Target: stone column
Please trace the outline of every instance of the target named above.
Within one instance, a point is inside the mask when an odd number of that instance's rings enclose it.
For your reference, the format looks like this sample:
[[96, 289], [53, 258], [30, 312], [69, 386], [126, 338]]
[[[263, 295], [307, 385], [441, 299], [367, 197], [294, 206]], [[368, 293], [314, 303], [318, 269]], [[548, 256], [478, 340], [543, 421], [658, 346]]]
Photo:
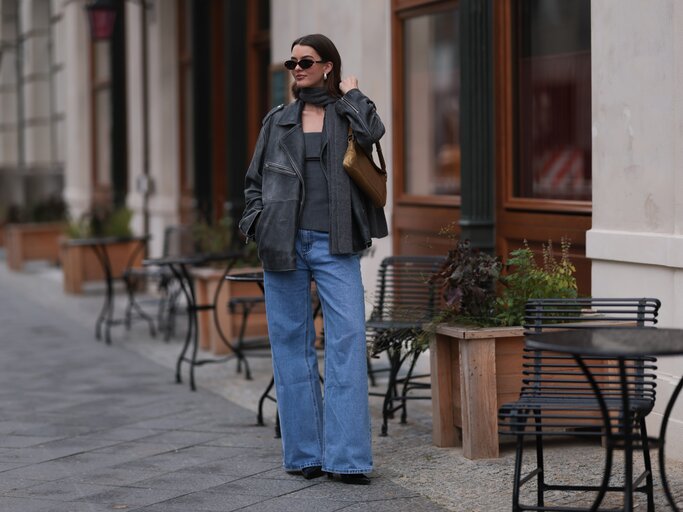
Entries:
[[90, 87], [89, 30], [84, 9], [85, 2], [81, 0], [65, 0], [63, 4], [63, 20], [61, 24], [64, 44], [64, 97], [66, 117], [65, 122], [65, 153], [64, 196], [70, 208], [72, 215], [77, 216], [88, 209], [90, 205], [92, 189], [92, 158], [91, 95]]
[[472, 246], [492, 252], [495, 246], [494, 233], [493, 101], [492, 82], [493, 55], [492, 50], [492, 15], [493, 7], [490, 0], [461, 0], [460, 5], [461, 78], [460, 117], [461, 149], [461, 238], [471, 240]]
[[[126, 3], [127, 26], [128, 134], [129, 162], [129, 187], [127, 203], [134, 212], [134, 228], [136, 232], [143, 233], [145, 212], [144, 189], [139, 186], [145, 182], [144, 175], [149, 177], [147, 183], [151, 186], [148, 201], [146, 206], [150, 232], [153, 236], [150, 245], [150, 256], [160, 256], [162, 247], [162, 233], [167, 225], [178, 223], [180, 210], [178, 131], [177, 7], [176, 0], [146, 1], [146, 28], [142, 26], [143, 20], [142, 4]], [[147, 66], [147, 94], [144, 93], [145, 72], [143, 67], [146, 59]], [[142, 58], [146, 46], [147, 59]], [[142, 40], [146, 34], [146, 45]]]

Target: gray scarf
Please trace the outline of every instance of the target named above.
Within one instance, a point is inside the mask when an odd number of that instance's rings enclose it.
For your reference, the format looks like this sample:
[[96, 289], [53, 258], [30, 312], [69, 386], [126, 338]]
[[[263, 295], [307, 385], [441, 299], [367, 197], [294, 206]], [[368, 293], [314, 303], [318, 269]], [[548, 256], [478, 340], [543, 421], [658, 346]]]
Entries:
[[348, 254], [354, 252], [353, 243], [353, 226], [351, 202], [351, 190], [350, 179], [343, 168], [343, 159], [348, 143], [348, 132], [349, 122], [345, 117], [337, 114], [335, 106], [338, 99], [329, 95], [326, 88], [302, 88], [299, 92], [299, 99], [304, 102], [325, 107], [325, 114], [322, 139], [323, 148], [327, 148], [327, 155], [325, 166], [328, 172], [330, 227], [330, 253], [335, 254]]

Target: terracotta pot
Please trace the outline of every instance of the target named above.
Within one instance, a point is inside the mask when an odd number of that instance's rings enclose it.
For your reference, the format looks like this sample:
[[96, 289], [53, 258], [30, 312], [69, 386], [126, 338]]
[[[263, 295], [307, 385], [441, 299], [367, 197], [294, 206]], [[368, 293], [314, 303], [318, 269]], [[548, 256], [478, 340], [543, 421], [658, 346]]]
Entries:
[[41, 223], [9, 224], [5, 225], [5, 242], [8, 267], [16, 271], [22, 270], [25, 262], [32, 260], [47, 260], [57, 264], [60, 258], [59, 241], [66, 227], [63, 222], [57, 223]]
[[[224, 281], [221, 287], [215, 312], [222, 333], [230, 343], [236, 343], [238, 338], [242, 320], [241, 314], [231, 314], [228, 307], [229, 300], [234, 297], [262, 297], [262, 291], [256, 282], [244, 282]], [[214, 313], [210, 311], [198, 312], [199, 334], [199, 347], [205, 350], [209, 350], [216, 355], [229, 354], [230, 350], [222, 340], [215, 324]], [[224, 271], [216, 268], [199, 268], [192, 271], [195, 278], [195, 287], [198, 304], [210, 304], [214, 301], [216, 290]], [[249, 315], [245, 337], [260, 336], [267, 336], [267, 325], [264, 307], [258, 307]], [[261, 271], [261, 268], [241, 268], [232, 270], [231, 273], [240, 273]]]
[[[93, 249], [88, 246], [73, 246], [68, 244], [68, 239], [62, 237], [59, 242], [63, 275], [64, 292], [76, 294], [82, 293], [84, 283], [101, 281], [105, 280], [105, 273]], [[129, 241], [106, 245], [114, 278], [120, 278], [124, 271], [128, 267], [131, 256], [139, 247], [139, 241]], [[137, 267], [142, 266], [143, 251], [139, 251], [131, 265]]]

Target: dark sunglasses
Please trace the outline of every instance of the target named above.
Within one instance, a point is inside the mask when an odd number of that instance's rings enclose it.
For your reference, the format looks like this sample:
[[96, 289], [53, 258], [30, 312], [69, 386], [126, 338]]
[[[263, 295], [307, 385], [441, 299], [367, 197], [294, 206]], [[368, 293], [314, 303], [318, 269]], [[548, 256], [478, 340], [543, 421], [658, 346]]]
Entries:
[[311, 59], [305, 58], [298, 61], [291, 59], [284, 62], [285, 68], [289, 70], [294, 70], [297, 65], [302, 69], [307, 69], [311, 67], [316, 63], [321, 63], [326, 62], [322, 60], [316, 61]]

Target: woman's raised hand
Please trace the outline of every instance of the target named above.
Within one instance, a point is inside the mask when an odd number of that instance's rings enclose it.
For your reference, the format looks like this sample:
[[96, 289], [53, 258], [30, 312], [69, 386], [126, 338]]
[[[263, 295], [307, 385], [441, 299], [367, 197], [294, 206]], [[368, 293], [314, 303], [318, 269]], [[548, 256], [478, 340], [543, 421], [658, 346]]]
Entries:
[[358, 79], [352, 75], [345, 78], [340, 82], [339, 86], [342, 93], [345, 94], [350, 90], [358, 88]]

